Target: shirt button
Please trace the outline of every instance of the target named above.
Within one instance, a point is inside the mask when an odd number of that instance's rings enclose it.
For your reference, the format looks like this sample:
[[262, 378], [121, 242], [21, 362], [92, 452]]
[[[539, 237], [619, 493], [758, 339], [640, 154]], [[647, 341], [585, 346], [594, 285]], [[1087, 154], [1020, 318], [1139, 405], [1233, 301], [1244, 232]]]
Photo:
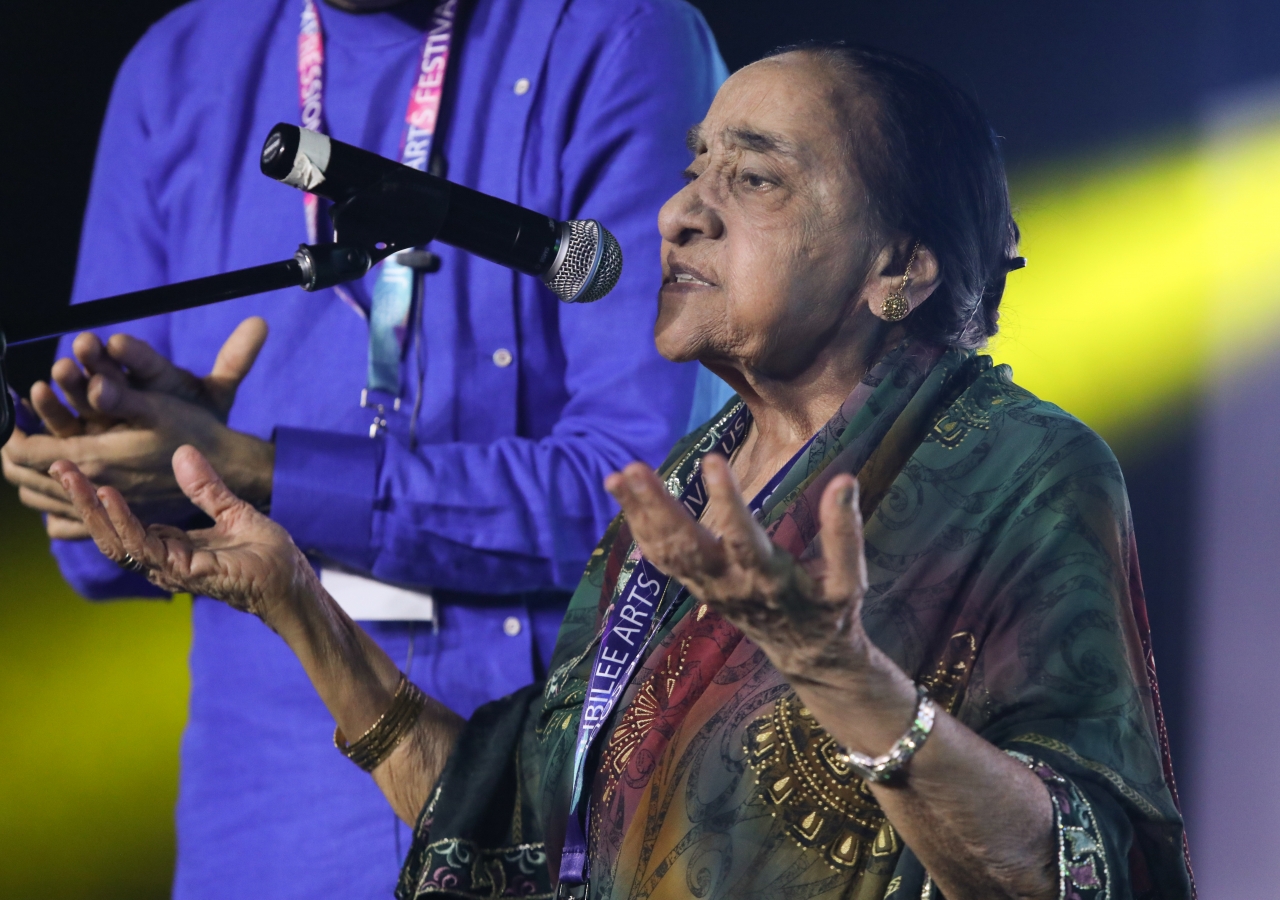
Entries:
[[530, 88], [530, 83], [529, 79], [521, 77], [515, 82], [513, 88], [515, 95], [522, 96], [528, 92]]
[[493, 363], [500, 368], [504, 368], [510, 365], [513, 361], [513, 355], [507, 348], [499, 348], [493, 353], [492, 358]]
[[521, 633], [522, 627], [521, 621], [517, 617], [509, 616], [503, 621], [503, 630], [506, 635], [510, 637], [516, 637]]

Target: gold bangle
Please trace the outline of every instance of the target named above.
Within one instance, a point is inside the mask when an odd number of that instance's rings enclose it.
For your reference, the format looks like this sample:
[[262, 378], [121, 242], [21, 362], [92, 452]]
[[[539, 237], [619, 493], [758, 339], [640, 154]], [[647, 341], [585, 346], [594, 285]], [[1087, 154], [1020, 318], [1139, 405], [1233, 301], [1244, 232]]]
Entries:
[[426, 695], [402, 674], [391, 705], [375, 723], [353, 742], [348, 744], [340, 728], [334, 728], [334, 746], [349, 759], [367, 772], [371, 772], [387, 759], [416, 723], [426, 704]]

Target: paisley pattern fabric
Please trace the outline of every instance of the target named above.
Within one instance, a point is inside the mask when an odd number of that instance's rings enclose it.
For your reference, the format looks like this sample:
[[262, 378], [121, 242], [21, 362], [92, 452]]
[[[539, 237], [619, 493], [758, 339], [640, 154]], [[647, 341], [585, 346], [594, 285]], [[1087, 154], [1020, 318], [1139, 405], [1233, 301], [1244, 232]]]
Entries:
[[[1162, 725], [1127, 500], [1118, 464], [1105, 444], [1079, 421], [1013, 384], [1010, 369], [968, 352], [907, 342], [874, 368], [796, 462], [762, 510], [762, 525], [806, 566], [820, 566], [817, 503], [828, 480], [840, 471], [859, 474], [870, 582], [863, 618], [872, 640], [967, 726], [1030, 767], [1050, 788], [1058, 831], [1062, 897], [1084, 900], [1194, 896]], [[589, 897], [602, 899], [913, 898], [939, 896], [924, 868], [887, 820], [865, 783], [838, 761], [835, 744], [753, 642], [716, 613], [685, 595], [628, 687], [592, 760]], [[621, 516], [594, 553], [562, 627], [548, 681], [481, 709], [469, 724], [421, 818], [397, 897], [551, 895], [566, 826], [573, 747], [585, 686], [606, 613], [638, 553]], [[736, 407], [734, 403], [675, 449], [661, 473], [674, 493], [682, 489]]]

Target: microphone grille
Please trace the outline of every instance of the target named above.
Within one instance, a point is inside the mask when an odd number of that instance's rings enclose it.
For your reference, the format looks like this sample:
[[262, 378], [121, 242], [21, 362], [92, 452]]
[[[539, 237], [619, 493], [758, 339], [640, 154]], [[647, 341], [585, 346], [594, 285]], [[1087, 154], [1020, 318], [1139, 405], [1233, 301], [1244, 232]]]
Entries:
[[544, 277], [544, 282], [562, 301], [577, 303], [593, 302], [602, 298], [616, 286], [622, 271], [622, 253], [616, 238], [595, 220], [575, 220], [565, 223], [568, 227], [567, 245], [556, 264]]

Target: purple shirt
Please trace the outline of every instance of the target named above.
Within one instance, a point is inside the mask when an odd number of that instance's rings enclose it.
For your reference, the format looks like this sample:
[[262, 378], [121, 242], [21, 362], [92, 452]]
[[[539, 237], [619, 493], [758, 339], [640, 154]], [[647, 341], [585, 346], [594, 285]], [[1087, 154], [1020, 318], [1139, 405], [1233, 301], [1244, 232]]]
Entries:
[[[676, 0], [480, 0], [451, 65], [452, 114], [442, 137], [449, 179], [561, 218], [599, 218], [619, 238], [627, 261], [618, 289], [595, 305], [561, 305], [537, 281], [440, 245], [443, 270], [427, 277], [420, 347], [405, 362], [406, 399], [377, 440], [368, 436], [373, 413], [358, 406], [367, 360], [367, 325], [332, 292], [281, 291], [113, 328], [138, 334], [186, 368], [203, 375], [234, 325], [248, 315], [263, 315], [272, 332], [230, 415], [231, 427], [277, 441], [272, 514], [307, 552], [392, 582], [430, 586], [438, 597], [439, 624], [371, 623], [369, 631], [419, 685], [463, 714], [536, 678], [550, 653], [566, 597], [615, 508], [600, 485], [605, 475], [636, 458], [656, 463], [686, 427], [696, 372], [661, 360], [651, 341], [659, 278], [656, 210], [680, 186], [684, 131], [704, 114], [725, 70], [700, 14]], [[301, 3], [294, 0], [196, 0], [152, 27], [120, 71], [102, 133], [77, 269], [76, 301], [287, 258], [305, 238], [302, 196], [257, 172], [258, 149], [275, 121], [298, 121], [296, 46]], [[284, 642], [255, 620], [207, 599], [195, 600], [191, 698], [182, 752], [176, 897], [389, 897], [408, 838], [371, 780], [332, 749], [332, 722]], [[430, 4], [413, 0], [394, 13], [352, 15], [321, 5], [327, 47], [326, 116], [332, 136], [395, 158]], [[155, 590], [106, 561], [89, 542], [55, 542], [54, 551], [68, 580], [89, 598], [154, 595]], [[423, 372], [415, 445], [409, 439], [420, 362]], [[357, 286], [366, 302], [373, 276]]]

